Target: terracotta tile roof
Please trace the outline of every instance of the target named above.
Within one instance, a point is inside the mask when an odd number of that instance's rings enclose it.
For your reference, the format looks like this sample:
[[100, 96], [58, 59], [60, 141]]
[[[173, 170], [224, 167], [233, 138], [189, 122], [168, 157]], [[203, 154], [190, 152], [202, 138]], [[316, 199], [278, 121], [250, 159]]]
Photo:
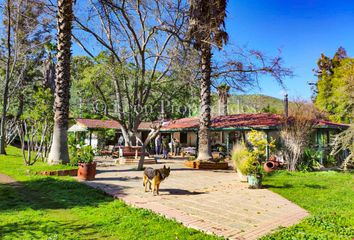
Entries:
[[[283, 120], [283, 116], [281, 115], [265, 113], [259, 113], [257, 114], [239, 114], [223, 116], [219, 116], [212, 119], [211, 128], [230, 128], [235, 127], [235, 128], [239, 127], [241, 128], [245, 127], [254, 128], [275, 127], [281, 125]], [[197, 129], [199, 125], [199, 119], [195, 117], [191, 118], [185, 118], [173, 120], [167, 125], [162, 130], [185, 129]]]
[[[274, 128], [279, 127], [283, 124], [285, 120], [283, 115], [267, 113], [257, 113], [255, 114], [237, 114], [224, 116], [220, 116], [212, 118], [211, 129], [229, 128], [261, 128]], [[172, 120], [161, 129], [164, 131], [183, 129], [191, 129], [196, 130], [199, 126], [199, 119], [195, 117], [191, 118], [185, 118], [174, 120]], [[349, 125], [334, 123], [329, 121], [323, 120], [318, 120], [317, 127], [342, 128], [347, 128]]]
[[345, 124], [336, 123], [325, 120], [320, 119], [315, 121], [317, 121], [317, 122], [316, 126], [319, 127], [326, 127], [343, 128], [349, 128], [349, 125]]
[[120, 129], [120, 125], [117, 121], [113, 120], [108, 120], [90, 119], [83, 119], [77, 118], [79, 119], [75, 119], [76, 123], [84, 126], [90, 129], [98, 128], [113, 129]]
[[199, 126], [199, 118], [195, 117], [190, 117], [192, 118], [184, 118], [180, 119], [172, 120], [164, 126], [161, 128], [164, 130], [183, 129], [196, 128], [200, 127]]
[[[281, 126], [284, 121], [283, 115], [267, 113], [259, 113], [255, 114], [237, 114], [224, 116], [220, 116], [212, 118], [211, 129], [229, 128], [268, 128], [277, 127]], [[163, 131], [179, 130], [183, 129], [188, 130], [197, 130], [199, 127], [199, 117], [192, 117], [190, 118], [186, 118], [171, 120], [167, 123], [165, 123], [161, 129]], [[95, 129], [99, 128], [110, 129], [120, 129], [120, 125], [117, 121], [113, 120], [82, 119], [78, 118], [80, 119], [75, 119], [76, 123], [81, 125], [89, 129]], [[342, 128], [346, 128], [349, 126], [344, 124], [335, 123], [325, 120], [317, 120], [317, 127]], [[142, 122], [139, 126], [139, 130], [149, 130], [152, 123], [150, 122]]]
[[236, 127], [234, 128], [241, 127], [259, 128], [270, 127], [274, 127], [279, 126], [283, 123], [284, 119], [282, 115], [266, 113], [259, 113], [255, 114], [239, 114], [223, 116], [219, 116], [212, 119], [212, 122], [211, 127], [214, 128], [229, 128]]
[[[89, 129], [96, 129], [100, 128], [107, 129], [120, 129], [120, 125], [121, 126], [118, 121], [113, 120], [109, 120], [89, 119], [84, 119], [78, 118], [74, 120], [76, 121], [76, 123], [84, 126], [88, 128]], [[142, 130], [149, 130], [150, 128], [151, 123], [149, 122], [143, 122], [139, 125], [139, 129]]]
[[150, 130], [151, 128], [152, 122], [141, 122], [138, 128], [138, 129], [143, 130]]

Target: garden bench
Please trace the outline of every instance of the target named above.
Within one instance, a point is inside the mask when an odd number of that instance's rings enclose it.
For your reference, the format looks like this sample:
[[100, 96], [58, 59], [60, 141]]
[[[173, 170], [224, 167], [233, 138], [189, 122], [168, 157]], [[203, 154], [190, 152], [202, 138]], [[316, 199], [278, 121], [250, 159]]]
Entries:
[[113, 157], [130, 157], [141, 156], [142, 154], [141, 150], [141, 146], [134, 146], [130, 147], [128, 146], [124, 146], [122, 147], [118, 147], [117, 150], [119, 151], [114, 151], [112, 154]]
[[98, 151], [98, 155], [103, 156], [108, 156], [112, 155], [114, 149], [114, 145], [108, 145], [110, 146], [106, 147], [105, 148]]

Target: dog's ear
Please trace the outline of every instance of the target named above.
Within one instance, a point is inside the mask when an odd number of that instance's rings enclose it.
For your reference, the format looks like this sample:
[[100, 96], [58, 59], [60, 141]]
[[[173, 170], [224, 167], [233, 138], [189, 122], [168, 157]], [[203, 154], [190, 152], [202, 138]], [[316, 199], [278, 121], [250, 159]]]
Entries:
[[170, 170], [170, 167], [168, 167], [168, 170]]
[[163, 169], [166, 169], [166, 166], [164, 164]]

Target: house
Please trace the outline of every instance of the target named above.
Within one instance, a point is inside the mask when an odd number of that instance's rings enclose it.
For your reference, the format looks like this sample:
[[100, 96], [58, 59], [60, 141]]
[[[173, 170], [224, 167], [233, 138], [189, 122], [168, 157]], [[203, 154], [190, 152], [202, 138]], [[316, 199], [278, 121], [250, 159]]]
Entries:
[[[233, 144], [244, 142], [247, 140], [247, 133], [252, 130], [263, 131], [268, 140], [272, 139], [279, 140], [280, 136], [280, 131], [284, 124], [286, 119], [283, 115], [267, 113], [257, 113], [255, 114], [239, 114], [219, 116], [212, 118], [210, 129], [210, 138], [212, 146], [222, 145], [226, 147], [226, 152], [230, 154]], [[199, 118], [184, 118], [171, 121], [165, 126], [161, 130], [162, 133], [169, 133], [172, 137], [177, 139], [181, 142], [182, 146], [189, 146], [198, 147], [198, 138]], [[325, 150], [329, 148], [331, 136], [338, 133], [344, 129], [348, 128], [348, 126], [343, 124], [333, 123], [329, 121], [321, 120], [316, 120], [314, 135], [313, 133], [313, 145], [320, 150]]]
[[[283, 115], [268, 113], [258, 113], [254, 114], [238, 114], [213, 117], [211, 121], [210, 131], [210, 138], [212, 147], [217, 146], [224, 146], [229, 154], [234, 144], [247, 141], [247, 133], [253, 130], [263, 131], [268, 140], [272, 139], [279, 140], [280, 136], [279, 134], [286, 119]], [[78, 118], [73, 125], [69, 128], [68, 132], [76, 132], [80, 134], [87, 145], [92, 145], [95, 149], [99, 144], [99, 132], [105, 129], [115, 129], [115, 136], [112, 144], [117, 146], [119, 136], [121, 135], [120, 124], [114, 120], [83, 119]], [[179, 140], [182, 147], [194, 147], [196, 150], [198, 146], [198, 139], [199, 119], [196, 117], [185, 118], [167, 121], [163, 125], [160, 130], [161, 134]], [[323, 120], [316, 120], [315, 130], [313, 136], [313, 146], [320, 150], [326, 150], [330, 148], [331, 137], [349, 126], [345, 125]], [[149, 133], [151, 124], [150, 122], [142, 122], [139, 126], [138, 138], [144, 141]]]
[[[228, 154], [236, 143], [247, 142], [247, 133], [252, 130], [263, 131], [268, 141], [272, 139], [280, 140], [280, 131], [286, 122], [291, 121], [291, 117], [288, 117], [288, 95], [286, 94], [284, 98], [284, 115], [268, 113], [238, 114], [228, 115], [228, 100], [230, 87], [223, 85], [218, 87], [219, 116], [211, 118], [210, 137], [212, 148], [223, 146]], [[179, 119], [165, 121], [160, 130], [161, 134], [170, 138], [178, 139], [182, 147], [193, 147], [197, 152], [198, 141], [199, 117], [190, 117]], [[103, 129], [115, 129], [115, 135], [114, 142], [117, 143], [118, 136], [121, 135], [120, 125], [117, 121], [111, 120], [80, 119], [75, 119], [76, 123], [70, 127], [69, 131], [74, 132], [84, 132], [85, 138], [85, 143], [97, 147], [99, 142], [97, 133]], [[320, 119], [315, 121], [315, 130], [312, 137], [312, 147], [324, 152], [330, 150], [331, 136], [347, 128], [349, 125], [335, 123]], [[139, 125], [138, 132], [138, 138], [144, 141], [150, 130], [151, 122], [143, 122]], [[269, 155], [269, 148], [266, 153]]]
[[[100, 141], [103, 141], [105, 139], [100, 139], [100, 132], [111, 129], [114, 130], [114, 134], [112, 142], [109, 142], [109, 144], [116, 145], [118, 144], [118, 140], [121, 135], [121, 126], [118, 121], [112, 120], [89, 119], [77, 118], [73, 119], [72, 123], [67, 131], [77, 134], [77, 138], [78, 136], [83, 142], [84, 140], [85, 145], [90, 145], [94, 148], [98, 148]], [[139, 126], [138, 131], [139, 131], [137, 137], [143, 141], [145, 140], [150, 130], [151, 122], [142, 122]]]

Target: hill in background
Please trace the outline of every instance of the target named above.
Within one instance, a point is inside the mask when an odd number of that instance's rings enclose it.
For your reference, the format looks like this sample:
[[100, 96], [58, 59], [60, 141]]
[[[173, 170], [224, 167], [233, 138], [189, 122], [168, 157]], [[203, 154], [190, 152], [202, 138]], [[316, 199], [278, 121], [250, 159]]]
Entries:
[[[228, 114], [251, 113], [255, 113], [268, 112], [282, 114], [284, 111], [284, 104], [282, 99], [260, 94], [246, 94], [242, 95], [231, 95], [228, 100]], [[213, 95], [212, 114], [214, 116], [218, 115], [218, 102], [217, 95]]]

